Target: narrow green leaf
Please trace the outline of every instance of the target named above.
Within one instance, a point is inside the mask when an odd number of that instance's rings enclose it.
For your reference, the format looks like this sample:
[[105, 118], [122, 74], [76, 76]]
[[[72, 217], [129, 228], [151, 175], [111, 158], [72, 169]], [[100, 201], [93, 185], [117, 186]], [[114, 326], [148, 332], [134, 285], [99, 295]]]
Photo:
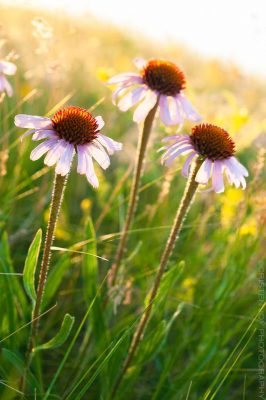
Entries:
[[70, 333], [74, 323], [75, 318], [68, 314], [66, 314], [63, 321], [60, 329], [56, 336], [44, 344], [37, 346], [34, 350], [35, 352], [41, 350], [53, 349], [61, 346], [67, 339]]
[[25, 290], [34, 305], [36, 300], [35, 281], [35, 272], [39, 255], [41, 243], [42, 241], [42, 231], [43, 230], [39, 229], [36, 234], [29, 248], [25, 263], [23, 274], [23, 281]]

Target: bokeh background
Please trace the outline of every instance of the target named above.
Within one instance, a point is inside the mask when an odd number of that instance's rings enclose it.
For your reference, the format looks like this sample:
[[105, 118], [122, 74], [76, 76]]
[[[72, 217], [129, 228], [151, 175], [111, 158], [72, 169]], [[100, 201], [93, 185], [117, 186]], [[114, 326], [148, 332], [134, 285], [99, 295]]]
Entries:
[[[13, 125], [14, 114], [21, 113], [51, 116], [60, 107], [71, 104], [90, 109], [104, 118], [106, 124], [103, 132], [123, 142], [124, 150], [112, 158], [112, 165], [104, 174], [99, 168], [100, 190], [94, 191], [82, 176], [77, 176], [73, 167], [66, 191], [55, 242], [45, 301], [45, 307], [57, 306], [43, 318], [39, 338], [40, 344], [54, 336], [67, 312], [76, 317], [73, 336], [112, 262], [125, 215], [139, 128], [132, 121], [132, 112], [122, 113], [111, 103], [111, 91], [106, 85], [107, 79], [115, 73], [135, 70], [132, 61], [136, 56], [163, 58], [176, 62], [184, 71], [187, 78], [187, 94], [206, 122], [223, 126], [234, 137], [240, 161], [250, 170], [247, 189], [243, 191], [228, 186], [224, 194], [199, 193], [171, 259], [160, 295], [140, 350], [118, 394], [120, 399], [220, 399], [258, 399], [260, 385], [259, 346], [259, 331], [261, 323], [256, 316], [263, 303], [260, 290], [265, 264], [265, 148], [266, 113], [265, 90], [265, 3], [261, 1], [171, 1], [157, 2], [83, 1], [0, 1], [0, 58], [14, 62], [19, 70], [11, 80], [15, 95], [9, 99], [2, 95], [0, 101], [0, 176], [0, 196], [1, 268], [3, 272], [22, 273], [27, 251], [37, 229], [46, 227], [53, 174], [53, 170], [43, 166], [42, 160], [33, 163], [28, 158], [33, 145], [29, 140], [20, 141], [21, 131]], [[129, 327], [139, 316], [149, 289], [185, 183], [180, 173], [181, 162], [166, 170], [160, 163], [157, 151], [161, 146], [161, 138], [175, 131], [160, 125], [159, 120], [154, 127], [141, 187], [138, 208], [130, 236], [119, 284], [108, 307], [103, 307], [106, 288], [104, 282], [96, 302], [62, 370], [58, 368], [69, 347], [69, 341], [58, 349], [41, 353], [31, 375], [31, 388], [37, 388], [37, 398], [42, 398], [47, 388], [51, 388], [51, 398], [76, 399], [109, 399], [112, 385], [127, 351], [131, 331]], [[29, 329], [25, 324], [30, 321], [31, 308], [22, 287], [21, 276], [0, 277], [1, 336], [0, 341], [0, 399], [15, 398], [21, 374]], [[84, 255], [84, 251], [96, 254], [110, 261]], [[116, 346], [119, 339], [128, 329], [128, 335]], [[189, 132], [191, 125], [187, 124], [183, 130]], [[57, 374], [56, 384], [52, 384], [52, 378]]]

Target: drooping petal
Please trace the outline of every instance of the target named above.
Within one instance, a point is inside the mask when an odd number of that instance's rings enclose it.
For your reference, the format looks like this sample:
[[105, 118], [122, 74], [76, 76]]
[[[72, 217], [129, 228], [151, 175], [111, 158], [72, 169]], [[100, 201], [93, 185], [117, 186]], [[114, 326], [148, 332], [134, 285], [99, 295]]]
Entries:
[[8, 97], [12, 97], [13, 95], [13, 89], [9, 82], [8, 81], [3, 75], [2, 78], [4, 86], [4, 89], [6, 92], [8, 96]]
[[238, 170], [243, 176], [248, 177], [249, 175], [248, 171], [233, 155], [231, 158], [230, 156], [230, 161], [237, 170], [238, 168]]
[[121, 111], [126, 111], [140, 101], [145, 95], [147, 90], [146, 87], [142, 86], [143, 87], [138, 87], [131, 90], [123, 96], [120, 100], [117, 105]]
[[179, 101], [175, 98], [174, 97], [170, 97], [169, 100], [169, 109], [172, 121], [172, 125], [183, 124], [184, 120], [182, 115]]
[[31, 129], [33, 130], [30, 130], [26, 132], [22, 135], [20, 139], [21, 141], [26, 137], [34, 133], [35, 131], [35, 129]]
[[109, 157], [103, 148], [101, 149], [92, 143], [87, 146], [87, 150], [89, 153], [98, 163], [103, 169], [107, 169], [108, 168], [110, 164], [110, 160]]
[[180, 94], [175, 97], [181, 106], [182, 109], [187, 119], [188, 119], [191, 121], [196, 122], [201, 120], [201, 116], [198, 113], [193, 107], [183, 94]]
[[109, 85], [118, 84], [131, 83], [133, 86], [133, 84], [142, 83], [143, 81], [142, 77], [139, 74], [135, 73], [120, 73], [122, 74], [118, 74], [109, 79], [107, 83]]
[[98, 130], [101, 130], [105, 124], [103, 118], [100, 116], [96, 116], [95, 119], [97, 122], [98, 126]]
[[47, 140], [38, 145], [31, 153], [30, 155], [30, 159], [33, 161], [37, 160], [48, 151], [54, 147], [52, 146], [55, 146], [58, 140], [56, 139], [50, 139], [52, 140]]
[[55, 164], [59, 159], [62, 155], [62, 154], [65, 150], [66, 146], [66, 142], [63, 140], [58, 140], [56, 144], [49, 150], [45, 157], [44, 162], [47, 166], [51, 166]]
[[66, 144], [65, 148], [61, 154], [61, 156], [56, 166], [56, 173], [62, 175], [60, 176], [64, 176], [67, 175], [70, 170], [71, 165], [74, 151], [74, 145], [69, 143], [65, 142]]
[[184, 164], [181, 173], [182, 171], [183, 176], [188, 177], [189, 173], [190, 166], [193, 159], [196, 155], [196, 152], [192, 152], [187, 158]]
[[46, 117], [28, 115], [24, 114], [20, 114], [15, 116], [15, 125], [18, 127], [24, 128], [43, 129], [51, 129], [53, 128], [51, 119]]
[[133, 60], [133, 61], [135, 65], [139, 70], [143, 70], [147, 64], [147, 61], [145, 59], [138, 57]]
[[163, 155], [163, 159], [168, 157], [174, 153], [178, 150], [185, 147], [186, 148], [192, 151], [193, 150], [194, 150], [191, 144], [190, 143], [182, 142], [178, 142], [180, 143], [176, 143], [170, 146], [167, 146], [166, 151]]
[[7, 61], [0, 61], [0, 72], [3, 73], [7, 75], [13, 75], [15, 74], [17, 69], [16, 65], [11, 62]]
[[202, 184], [207, 184], [210, 178], [212, 165], [212, 161], [208, 159], [206, 159], [202, 164], [197, 173], [196, 178], [195, 176], [195, 181]]
[[122, 143], [116, 141], [102, 134], [98, 134], [97, 139], [97, 141], [103, 145], [107, 150], [110, 155], [114, 154], [115, 151], [119, 151], [121, 150], [123, 146]]
[[165, 125], [172, 125], [172, 122], [168, 105], [168, 100], [167, 96], [163, 95], [161, 95], [159, 101], [160, 118]]
[[179, 155], [183, 153], [187, 153], [189, 151], [193, 150], [191, 146], [185, 146], [176, 150], [172, 153], [167, 156], [167, 158], [163, 157], [162, 160], [162, 161], [166, 166], [170, 166], [175, 158]]
[[98, 188], [99, 186], [99, 182], [94, 169], [92, 158], [88, 153], [87, 151], [86, 153], [86, 175], [87, 179], [91, 185], [95, 188]]
[[149, 112], [155, 105], [157, 101], [158, 95], [152, 91], [147, 91], [144, 100], [139, 104], [134, 113], [133, 118], [134, 121], [140, 123], [138, 122], [142, 122], [145, 119]]
[[244, 176], [248, 176], [248, 172], [244, 166], [238, 162], [238, 161], [235, 157], [231, 157], [223, 161], [226, 168], [226, 175], [228, 180], [230, 184], [234, 184], [238, 189], [241, 185], [245, 190], [246, 186], [246, 182]]
[[0, 93], [4, 92], [5, 90], [5, 78], [1, 73], [0, 75]]
[[215, 160], [213, 163], [212, 183], [213, 188], [216, 193], [220, 193], [224, 191], [223, 169], [223, 161]]
[[130, 85], [123, 85], [121, 86], [120, 86], [113, 92], [112, 97], [112, 102], [115, 106], [116, 105], [118, 97], [122, 97], [126, 93], [127, 89]]
[[[30, 132], [35, 132], [33, 136], [32, 135], [32, 140], [35, 141], [36, 141], [47, 138], [58, 138], [56, 131], [52, 130], [53, 129], [47, 130], [43, 129], [45, 130], [34, 130], [28, 131]], [[26, 136], [26, 134], [24, 134], [23, 137]], [[28, 136], [28, 132], [27, 133]]]
[[162, 141], [165, 141], [178, 140], [176, 141], [181, 140], [186, 137], [187, 138], [190, 140], [189, 138], [191, 137], [188, 135], [184, 135], [186, 134], [181, 135], [177, 134], [179, 135], [174, 135], [168, 136], [162, 139]]
[[78, 163], [77, 168], [77, 172], [80, 174], [86, 174], [87, 166], [86, 155], [86, 151], [87, 145], [78, 145], [77, 148]]

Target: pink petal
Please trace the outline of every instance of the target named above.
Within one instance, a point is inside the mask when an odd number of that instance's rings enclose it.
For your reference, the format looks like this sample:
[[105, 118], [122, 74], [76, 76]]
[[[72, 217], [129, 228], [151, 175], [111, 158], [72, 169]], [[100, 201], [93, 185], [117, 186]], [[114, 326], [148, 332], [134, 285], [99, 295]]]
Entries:
[[176, 134], [178, 135], [173, 135], [163, 138], [162, 141], [180, 140], [184, 138], [185, 137], [189, 139], [191, 137], [188, 135], [182, 134], [184, 135]]
[[4, 85], [4, 89], [6, 92], [8, 96], [8, 97], [12, 97], [13, 93], [13, 91], [12, 87], [6, 78], [3, 75], [2, 80], [2, 81]]
[[97, 120], [98, 130], [101, 130], [105, 124], [103, 118], [100, 116], [96, 116], [95, 118], [96, 122]]
[[159, 101], [160, 118], [165, 125], [172, 125], [172, 120], [171, 118], [169, 109], [167, 96], [163, 95], [161, 95]]
[[142, 83], [143, 81], [142, 77], [139, 74], [135, 73], [120, 73], [122, 74], [118, 74], [109, 79], [107, 83], [109, 85], [118, 84], [131, 83], [132, 85], [138, 83]]
[[5, 78], [1, 73], [0, 75], [0, 93], [4, 92], [5, 90]]
[[230, 159], [232, 164], [233, 164], [236, 169], [237, 167], [237, 169], [243, 176], [248, 177], [249, 175], [248, 171], [235, 157], [231, 157]]
[[15, 125], [18, 127], [24, 128], [43, 129], [51, 129], [53, 128], [51, 119], [49, 118], [39, 116], [35, 116], [23, 114], [20, 114], [15, 116]]
[[53, 147], [53, 148], [48, 151], [44, 160], [44, 164], [48, 165], [46, 166], [51, 166], [55, 164], [59, 159], [64, 151], [65, 151], [66, 145], [65, 141], [63, 140], [58, 140], [58, 141]]
[[122, 97], [118, 103], [118, 106], [121, 111], [126, 111], [133, 106], [138, 102], [144, 97], [147, 90], [146, 87], [139, 87], [132, 90], [131, 90]]
[[21, 141], [26, 137], [34, 133], [35, 131], [35, 129], [33, 129], [28, 131], [27, 131], [22, 135], [20, 139]]
[[97, 141], [103, 145], [107, 150], [110, 155], [114, 154], [115, 151], [119, 151], [121, 150], [123, 146], [122, 143], [116, 141], [102, 134], [98, 134], [97, 139]]
[[190, 166], [192, 161], [196, 154], [195, 152], [192, 152], [187, 158], [183, 166], [182, 171], [183, 176], [188, 177], [189, 173]]
[[113, 92], [112, 97], [112, 102], [115, 106], [117, 102], [117, 98], [122, 96], [126, 93], [126, 89], [131, 85], [126, 84], [128, 85], [124, 85], [120, 86]]
[[[40, 130], [34, 131], [36, 130], [32, 130], [28, 132], [35, 132], [33, 136], [32, 135], [32, 140], [36, 141], [47, 138], [57, 138], [58, 140], [58, 137], [55, 131], [53, 130]], [[26, 136], [30, 133], [26, 132], [22, 137]]]
[[133, 116], [133, 120], [136, 122], [141, 122], [145, 119], [149, 112], [155, 105], [156, 104], [158, 95], [155, 92], [151, 91], [147, 91], [144, 99], [138, 106], [135, 111]]
[[10, 62], [6, 61], [0, 61], [0, 72], [1, 72], [7, 75], [13, 75], [15, 74], [17, 69], [16, 65]]
[[61, 156], [56, 166], [56, 170], [55, 168], [56, 173], [62, 176], [63, 176], [67, 175], [70, 170], [71, 165], [74, 151], [74, 148], [73, 144], [72, 144], [65, 142], [66, 144], [65, 149], [62, 151]]
[[108, 168], [110, 164], [110, 160], [109, 157], [103, 148], [101, 149], [96, 146], [92, 143], [88, 145], [87, 146], [87, 150], [89, 153], [98, 163], [103, 169], [107, 169]]
[[181, 110], [182, 109], [187, 119], [194, 122], [200, 121], [202, 119], [201, 117], [182, 93], [175, 97], [181, 106]]
[[98, 188], [99, 184], [99, 182], [95, 172], [93, 164], [92, 159], [88, 154], [87, 152], [86, 154], [86, 176], [89, 182], [94, 188]]
[[86, 152], [87, 145], [78, 145], [77, 148], [78, 164], [77, 168], [77, 172], [80, 174], [85, 174], [87, 169]]
[[188, 146], [180, 148], [178, 150], [174, 151], [170, 156], [170, 153], [166, 160], [165, 161], [165, 157], [162, 158], [162, 162], [167, 166], [170, 166], [174, 159], [179, 155], [185, 152], [190, 151], [191, 151], [192, 147], [191, 146]]
[[33, 161], [37, 160], [48, 151], [54, 147], [58, 141], [59, 140], [52, 139], [50, 140], [48, 140], [40, 144], [32, 151], [30, 155], [30, 159]]
[[202, 164], [197, 173], [196, 178], [195, 176], [195, 181], [202, 184], [207, 184], [207, 183], [210, 178], [212, 165], [212, 161], [208, 159], [206, 159]]
[[223, 161], [215, 160], [213, 163], [212, 183], [213, 188], [216, 193], [220, 193], [224, 191], [223, 171]]
[[135, 65], [139, 70], [143, 70], [147, 64], [147, 61], [145, 59], [141, 58], [135, 58], [133, 61]]

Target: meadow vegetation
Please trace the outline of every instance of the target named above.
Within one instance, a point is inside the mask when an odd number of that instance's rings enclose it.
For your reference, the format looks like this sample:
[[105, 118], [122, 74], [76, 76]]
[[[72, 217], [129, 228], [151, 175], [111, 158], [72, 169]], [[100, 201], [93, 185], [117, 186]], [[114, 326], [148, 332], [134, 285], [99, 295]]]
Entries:
[[[112, 158], [112, 165], [107, 171], [97, 170], [100, 181], [99, 189], [95, 190], [73, 169], [70, 175], [56, 232], [50, 270], [45, 295], [38, 339], [40, 346], [56, 336], [66, 314], [75, 317], [67, 322], [73, 326], [63, 344], [57, 343], [36, 350], [27, 383], [29, 393], [25, 399], [111, 399], [111, 390], [127, 352], [133, 329], [140, 317], [185, 184], [178, 160], [170, 170], [161, 165], [158, 151], [163, 137], [176, 131], [172, 128], [166, 128], [158, 121], [154, 126], [141, 184], [138, 205], [117, 285], [111, 294], [111, 301], [106, 302], [107, 291], [106, 276], [114, 257], [125, 216], [139, 127], [132, 120], [132, 110], [122, 114], [111, 102], [111, 92], [105, 83], [109, 77], [119, 72], [134, 71], [132, 60], [135, 56], [165, 58], [177, 63], [185, 72], [188, 81], [187, 92], [205, 121], [223, 126], [232, 136], [236, 143], [238, 158], [250, 171], [245, 192], [228, 186], [222, 195], [211, 192], [198, 193], [163, 279], [144, 338], [117, 394], [115, 399], [168, 400], [249, 400], [259, 398], [258, 338], [263, 304], [259, 294], [265, 260], [265, 177], [266, 83], [259, 78], [242, 73], [236, 66], [205, 59], [172, 42], [164, 45], [147, 40], [138, 33], [121, 31], [88, 15], [81, 18], [45, 14], [39, 11], [1, 7], [1, 25], [0, 58], [7, 58], [18, 66], [17, 74], [10, 79], [14, 89], [12, 99], [1, 94], [0, 111], [0, 345], [0, 398], [4, 400], [24, 397], [18, 392], [30, 328], [32, 305], [23, 287], [23, 269], [28, 250], [37, 231], [46, 227], [54, 170], [43, 165], [43, 159], [33, 163], [28, 157], [34, 144], [29, 140], [20, 141], [22, 130], [14, 126], [14, 115], [20, 113], [51, 116], [60, 107], [71, 104], [92, 110], [106, 120], [103, 133], [123, 143], [124, 149]], [[182, 130], [190, 131], [192, 124], [187, 123]]]

